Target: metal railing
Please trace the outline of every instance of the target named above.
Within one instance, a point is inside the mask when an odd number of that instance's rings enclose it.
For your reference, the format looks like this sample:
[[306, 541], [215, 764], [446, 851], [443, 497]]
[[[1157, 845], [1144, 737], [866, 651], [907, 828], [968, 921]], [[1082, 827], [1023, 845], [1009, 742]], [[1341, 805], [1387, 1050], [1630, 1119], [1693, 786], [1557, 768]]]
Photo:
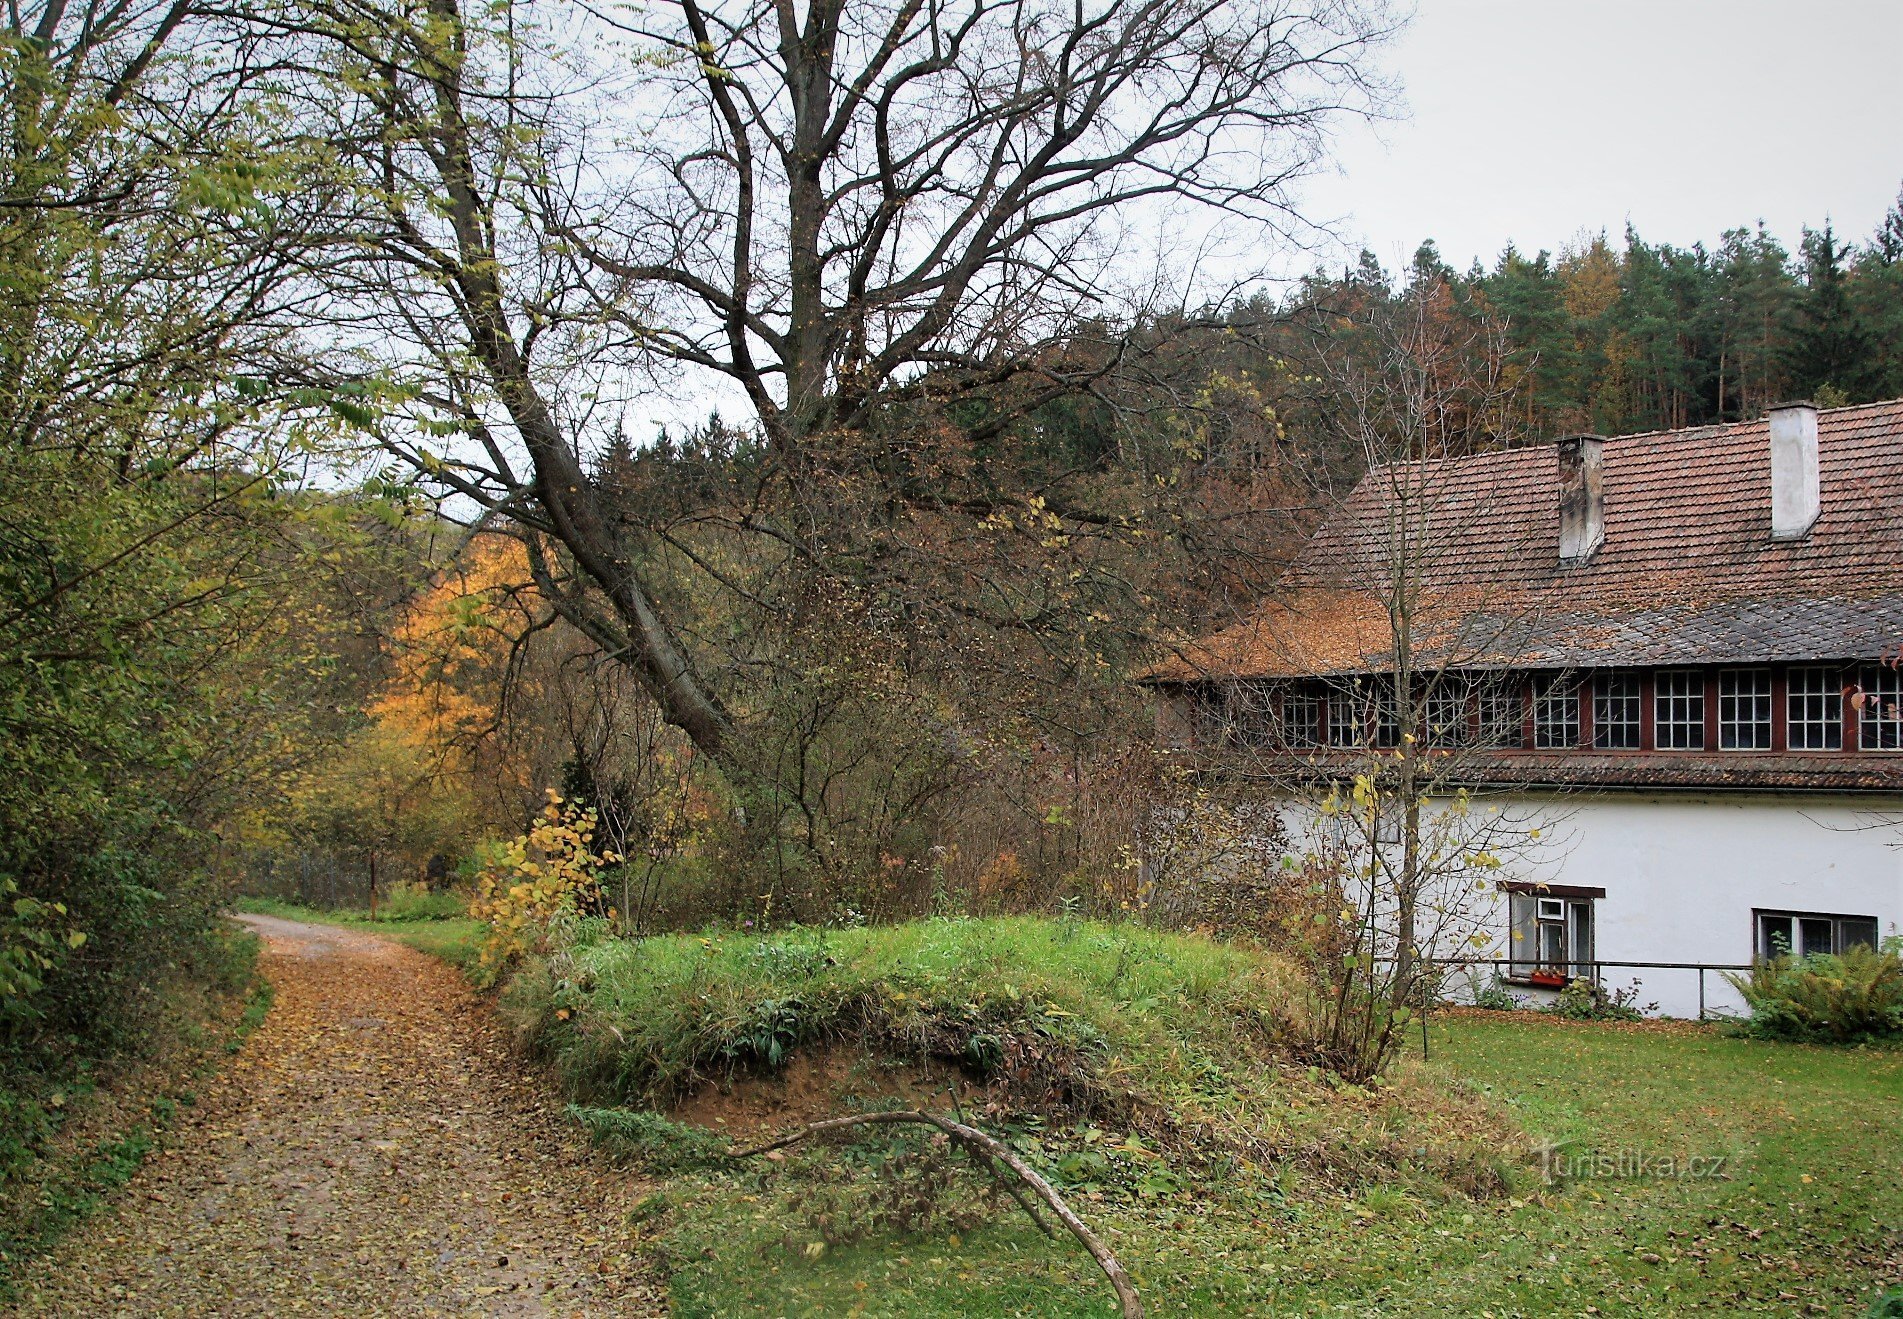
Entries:
[[[1722, 964], [1695, 962], [1648, 962], [1598, 959], [1571, 961], [1549, 961], [1515, 958], [1422, 957], [1415, 960], [1433, 965], [1522, 969], [1528, 974], [1502, 976], [1511, 983], [1529, 984], [1529, 975], [1548, 970], [1562, 973], [1567, 980], [1590, 979], [1596, 985], [1603, 984], [1602, 969], [1677, 970], [1698, 972], [1698, 1021], [1708, 1020], [1706, 977], [1708, 972], [1735, 972], [1752, 970], [1752, 964]], [[1536, 986], [1542, 988], [1560, 988], [1564, 986]], [[1582, 968], [1585, 974], [1574, 974]]]

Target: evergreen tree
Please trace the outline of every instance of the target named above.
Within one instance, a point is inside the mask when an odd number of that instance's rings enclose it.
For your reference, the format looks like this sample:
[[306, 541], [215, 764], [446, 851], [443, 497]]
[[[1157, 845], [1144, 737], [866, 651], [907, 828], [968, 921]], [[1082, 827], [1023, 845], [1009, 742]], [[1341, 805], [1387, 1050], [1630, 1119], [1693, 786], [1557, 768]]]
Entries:
[[1618, 303], [1613, 318], [1630, 353], [1625, 413], [1615, 430], [1681, 427], [1707, 418], [1697, 403], [1701, 375], [1694, 333], [1704, 257], [1702, 251], [1683, 252], [1668, 245], [1652, 248], [1628, 227]]
[[1720, 416], [1733, 419], [1750, 417], [1790, 394], [1785, 349], [1799, 289], [1793, 277], [1787, 252], [1760, 222], [1755, 230], [1737, 229], [1725, 233], [1714, 271], [1723, 317], [1716, 393]]
[[1576, 369], [1568, 391], [1568, 408], [1552, 420], [1556, 432], [1583, 429], [1614, 433], [1625, 428], [1630, 412], [1625, 400], [1630, 348], [1617, 323], [1617, 305], [1621, 294], [1622, 264], [1601, 233], [1584, 248], [1562, 251], [1558, 268], [1563, 303], [1570, 315]]
[[1868, 388], [1873, 398], [1903, 397], [1903, 192], [1897, 202], [1891, 207], [1869, 245], [1856, 262], [1848, 282], [1851, 305], [1869, 335], [1871, 358]]
[[1570, 384], [1579, 374], [1579, 352], [1572, 333], [1571, 321], [1549, 253], [1543, 250], [1530, 260], [1509, 245], [1492, 273], [1478, 281], [1480, 292], [1506, 323], [1511, 340], [1508, 356], [1509, 365], [1520, 374], [1526, 415], [1523, 420], [1531, 433], [1543, 429], [1545, 420], [1568, 410]]
[[1872, 243], [1872, 255], [1884, 266], [1903, 264], [1903, 189], [1899, 189], [1899, 198], [1886, 214]]
[[1805, 229], [1801, 248], [1804, 272], [1804, 287], [1788, 349], [1793, 385], [1803, 393], [1828, 402], [1866, 399], [1873, 395], [1876, 374], [1872, 338], [1850, 296], [1848, 267], [1851, 249], [1838, 243], [1828, 221], [1822, 230]]

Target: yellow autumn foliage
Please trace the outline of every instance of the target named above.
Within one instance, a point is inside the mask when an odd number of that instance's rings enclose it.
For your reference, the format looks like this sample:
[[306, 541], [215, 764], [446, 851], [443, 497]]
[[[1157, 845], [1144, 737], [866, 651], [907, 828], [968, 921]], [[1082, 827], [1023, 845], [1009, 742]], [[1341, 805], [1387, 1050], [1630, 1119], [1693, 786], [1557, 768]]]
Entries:
[[494, 972], [520, 957], [546, 949], [550, 931], [562, 918], [576, 915], [584, 902], [600, 901], [602, 868], [622, 859], [615, 853], [593, 851], [597, 820], [595, 810], [567, 801], [550, 788], [547, 804], [528, 831], [503, 845], [479, 876], [469, 914], [489, 924], [481, 955], [483, 969]]

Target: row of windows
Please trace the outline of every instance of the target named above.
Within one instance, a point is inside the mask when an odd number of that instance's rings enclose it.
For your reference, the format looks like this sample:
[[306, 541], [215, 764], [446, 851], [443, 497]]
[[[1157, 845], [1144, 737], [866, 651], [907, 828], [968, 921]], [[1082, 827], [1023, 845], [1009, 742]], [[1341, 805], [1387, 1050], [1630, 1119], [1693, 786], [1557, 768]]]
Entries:
[[[1518, 677], [1478, 678], [1441, 675], [1422, 691], [1418, 719], [1424, 745], [1523, 747], [1530, 713], [1531, 744], [1539, 749], [1706, 750], [1715, 725], [1716, 749], [1728, 751], [1771, 750], [1781, 722], [1785, 748], [1796, 751], [1844, 750], [1848, 726], [1852, 746], [1864, 750], [1903, 750], [1903, 675], [1885, 666], [1870, 666], [1857, 673], [1822, 665], [1785, 668], [1781, 701], [1770, 668], [1656, 670], [1648, 685], [1639, 673], [1609, 671], [1585, 677], [1544, 676], [1525, 686]], [[1227, 733], [1250, 745], [1295, 748], [1399, 745], [1401, 723], [1389, 685], [1358, 679], [1348, 684], [1237, 689], [1222, 712]]]

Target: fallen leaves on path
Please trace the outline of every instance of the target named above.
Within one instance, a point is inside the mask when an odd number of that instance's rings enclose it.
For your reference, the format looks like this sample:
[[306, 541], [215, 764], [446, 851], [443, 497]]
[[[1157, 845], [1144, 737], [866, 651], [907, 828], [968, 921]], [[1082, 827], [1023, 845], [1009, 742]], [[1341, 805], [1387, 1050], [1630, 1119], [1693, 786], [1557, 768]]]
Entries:
[[88, 1224], [21, 1277], [20, 1313], [54, 1315], [636, 1315], [664, 1313], [661, 1289], [627, 1225], [627, 1209], [647, 1188], [596, 1164], [563, 1122], [543, 1082], [511, 1060], [497, 1026], [452, 969], [422, 954], [357, 933], [247, 916], [266, 941], [264, 970], [277, 991], [272, 1013], [173, 1138], [130, 1184], [115, 1209]]

